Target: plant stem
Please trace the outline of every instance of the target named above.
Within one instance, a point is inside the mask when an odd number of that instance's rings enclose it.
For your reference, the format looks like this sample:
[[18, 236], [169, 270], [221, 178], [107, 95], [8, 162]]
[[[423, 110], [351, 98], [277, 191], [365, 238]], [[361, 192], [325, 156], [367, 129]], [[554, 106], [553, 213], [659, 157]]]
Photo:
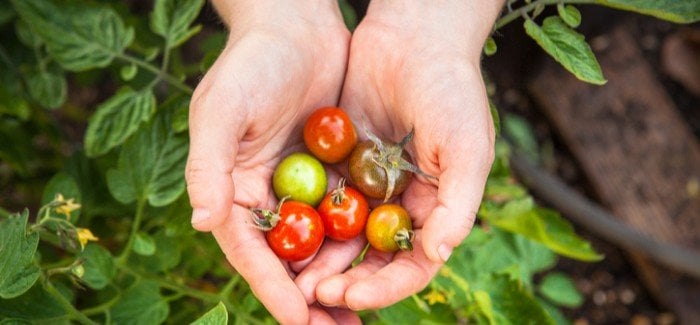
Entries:
[[176, 78], [169, 74], [163, 72], [157, 67], [139, 58], [131, 56], [127, 54], [119, 54], [117, 57], [123, 60], [136, 65], [154, 74], [158, 77], [161, 76], [163, 80], [164, 80], [176, 88], [190, 95], [193, 93], [193, 89]]
[[46, 279], [43, 279], [45, 283], [45, 287], [48, 293], [61, 304], [65, 311], [69, 314], [71, 318], [75, 319], [84, 324], [98, 324], [93, 321], [74, 307], [50, 282]]
[[496, 21], [494, 29], [499, 29], [504, 26], [513, 21], [524, 14], [529, 12], [535, 9], [539, 5], [550, 5], [562, 3], [563, 4], [591, 4], [596, 2], [596, 0], [537, 0], [511, 11], [507, 14], [503, 16]]
[[133, 245], [136, 235], [140, 228], [144, 214], [146, 201], [144, 200], [138, 200], [136, 213], [133, 221], [131, 231], [127, 241], [122, 251], [117, 259], [117, 264], [125, 265], [127, 261]]

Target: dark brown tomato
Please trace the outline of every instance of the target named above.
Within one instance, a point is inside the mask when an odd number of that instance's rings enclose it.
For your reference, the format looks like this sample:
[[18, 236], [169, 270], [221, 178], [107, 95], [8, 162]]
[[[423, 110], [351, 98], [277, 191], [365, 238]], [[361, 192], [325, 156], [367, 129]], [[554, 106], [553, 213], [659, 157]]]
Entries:
[[[374, 161], [373, 156], [380, 154], [372, 141], [367, 140], [359, 142], [348, 158], [348, 167], [349, 177], [351, 181], [360, 192], [369, 197], [379, 199], [385, 199], [388, 186], [388, 180], [386, 172], [384, 168], [380, 166]], [[407, 170], [400, 170], [394, 185], [394, 189], [390, 196], [399, 195], [407, 188], [412, 178], [413, 173]], [[401, 156], [408, 162], [412, 161], [410, 155], [404, 151]]]

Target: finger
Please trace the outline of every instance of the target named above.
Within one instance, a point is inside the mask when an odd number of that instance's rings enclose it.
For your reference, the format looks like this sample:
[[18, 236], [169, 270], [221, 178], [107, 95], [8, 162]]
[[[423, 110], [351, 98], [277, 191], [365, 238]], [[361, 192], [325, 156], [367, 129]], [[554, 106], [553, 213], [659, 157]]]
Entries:
[[323, 309], [334, 319], [336, 323], [346, 325], [346, 324], [351, 325], [355, 324], [356, 325], [362, 324], [362, 321], [357, 313], [353, 311], [343, 308], [331, 308], [327, 307]]
[[238, 141], [242, 122], [233, 114], [227, 114], [232, 103], [211, 94], [215, 91], [209, 91], [208, 81], [203, 80], [190, 104], [189, 128], [190, 132], [190, 148], [185, 172], [190, 202], [193, 208], [192, 223], [193, 227], [201, 231], [210, 231], [224, 220], [228, 215], [233, 202], [234, 194], [234, 185], [232, 179], [232, 172], [236, 155], [238, 150]]
[[[354, 283], [348, 287], [345, 296], [347, 307], [352, 310], [378, 309], [389, 306], [425, 288], [442, 265], [442, 263], [434, 263], [425, 256], [422, 249], [417, 245], [412, 252], [398, 252], [392, 262], [381, 268], [371, 275]], [[417, 240], [421, 231], [417, 231]]]
[[329, 307], [342, 306], [347, 306], [345, 296], [347, 288], [355, 283], [372, 275], [390, 262], [393, 255], [392, 253], [383, 253], [370, 248], [366, 254], [362, 262], [355, 267], [350, 269], [344, 273], [332, 276], [328, 278], [321, 280], [316, 287], [316, 298], [319, 303]]
[[263, 233], [246, 222], [248, 215], [248, 210], [235, 204], [230, 216], [221, 226], [216, 228], [212, 232], [227, 258], [234, 268], [245, 278], [254, 294], [274, 317], [282, 324], [295, 323], [308, 323], [308, 307], [302, 295], [288, 274], [283, 264], [270, 249], [265, 240]]
[[327, 239], [316, 257], [296, 278], [295, 282], [306, 299], [307, 305], [316, 301], [316, 287], [320, 281], [333, 275], [339, 274], [347, 269], [355, 258], [360, 254], [365, 245], [366, 241], [362, 235], [356, 238], [348, 241], [338, 241]]
[[308, 325], [333, 325], [338, 324], [329, 313], [319, 307], [315, 306], [311, 306], [309, 309], [309, 318]]
[[460, 244], [472, 228], [482, 197], [486, 181], [493, 159], [493, 144], [487, 138], [472, 142], [469, 148], [462, 148], [455, 142], [452, 148], [442, 150], [443, 154], [440, 158], [440, 163], [443, 168], [440, 178], [437, 196], [438, 203], [423, 225], [423, 237], [422, 244], [426, 255], [431, 261], [444, 263], [450, 256], [454, 247]]

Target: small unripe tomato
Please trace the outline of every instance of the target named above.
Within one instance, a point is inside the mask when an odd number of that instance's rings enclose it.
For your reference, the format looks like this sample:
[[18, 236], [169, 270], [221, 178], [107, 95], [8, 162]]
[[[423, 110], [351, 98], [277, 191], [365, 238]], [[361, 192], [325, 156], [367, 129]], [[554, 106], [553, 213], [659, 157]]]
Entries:
[[324, 169], [322, 163], [312, 156], [305, 153], [293, 153], [282, 160], [275, 170], [273, 176], [273, 188], [278, 200], [287, 197], [291, 200], [303, 202], [315, 207], [323, 198], [326, 193], [327, 185], [327, 177]]
[[304, 125], [303, 134], [304, 142], [311, 153], [320, 160], [326, 163], [337, 163], [341, 161], [350, 154], [357, 142], [357, 135], [354, 126], [352, 122], [343, 110], [337, 107], [324, 107], [318, 109], [311, 114]]
[[366, 230], [366, 236], [368, 241], [372, 247], [380, 251], [387, 252], [395, 252], [399, 250], [404, 250], [408, 251], [412, 250], [412, 241], [414, 237], [411, 219], [407, 211], [402, 207], [396, 204], [383, 204], [376, 207], [370, 214], [367, 221]]
[[345, 180], [341, 177], [338, 187], [326, 195], [319, 205], [317, 209], [323, 221], [326, 234], [329, 238], [340, 241], [347, 240], [357, 237], [364, 229], [369, 213], [369, 207], [367, 202], [363, 195], [358, 191], [352, 188], [345, 186]]

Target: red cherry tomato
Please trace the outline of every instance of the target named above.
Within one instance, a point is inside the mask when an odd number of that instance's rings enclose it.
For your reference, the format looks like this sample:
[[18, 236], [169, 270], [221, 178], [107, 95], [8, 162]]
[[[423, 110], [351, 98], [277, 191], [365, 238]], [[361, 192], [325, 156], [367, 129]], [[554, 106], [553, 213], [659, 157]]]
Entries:
[[289, 261], [298, 261], [303, 260], [311, 256], [318, 250], [322, 243], [324, 238], [324, 232], [323, 223], [319, 215], [313, 207], [303, 202], [291, 201], [284, 201], [279, 209], [279, 221], [274, 225], [272, 229], [266, 232], [266, 236], [268, 244], [276, 255], [282, 259]]
[[334, 190], [326, 195], [318, 207], [318, 212], [323, 221], [326, 234], [329, 238], [340, 241], [352, 239], [359, 235], [363, 230], [369, 214], [369, 207], [367, 202], [363, 195], [358, 191], [352, 188], [344, 186], [345, 181], [341, 178], [338, 187]]
[[324, 107], [318, 109], [311, 114], [304, 125], [303, 136], [306, 146], [312, 154], [320, 160], [326, 163], [336, 163], [341, 161], [350, 154], [357, 142], [357, 135], [353, 124], [345, 112], [341, 109], [337, 107]]

